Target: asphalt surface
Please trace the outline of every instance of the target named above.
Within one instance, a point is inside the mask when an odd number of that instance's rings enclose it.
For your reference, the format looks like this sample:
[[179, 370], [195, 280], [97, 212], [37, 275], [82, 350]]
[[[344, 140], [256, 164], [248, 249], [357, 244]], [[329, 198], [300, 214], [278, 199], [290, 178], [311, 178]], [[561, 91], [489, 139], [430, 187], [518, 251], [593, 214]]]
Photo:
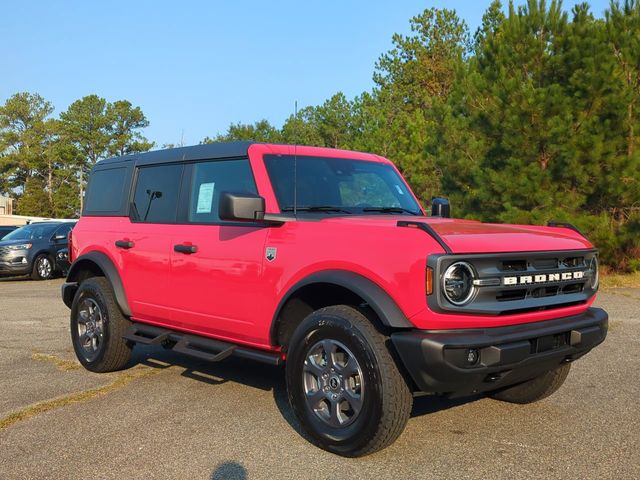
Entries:
[[210, 365], [155, 348], [138, 347], [131, 368], [121, 373], [98, 375], [77, 367], [69, 339], [68, 310], [59, 299], [60, 280], [41, 282], [0, 280], [0, 479], [152, 478], [201, 479], [315, 478], [328, 479], [369, 478], [449, 478], [456, 479], [509, 478], [558, 478], [639, 479], [640, 471], [640, 289], [618, 289], [600, 293], [598, 304], [610, 312], [611, 326], [607, 342], [574, 364], [565, 385], [553, 396], [533, 405], [519, 406], [482, 398], [455, 401], [426, 397], [417, 398], [406, 430], [396, 443], [384, 451], [359, 459], [345, 459], [315, 448], [304, 439], [286, 401], [282, 369], [233, 359]]

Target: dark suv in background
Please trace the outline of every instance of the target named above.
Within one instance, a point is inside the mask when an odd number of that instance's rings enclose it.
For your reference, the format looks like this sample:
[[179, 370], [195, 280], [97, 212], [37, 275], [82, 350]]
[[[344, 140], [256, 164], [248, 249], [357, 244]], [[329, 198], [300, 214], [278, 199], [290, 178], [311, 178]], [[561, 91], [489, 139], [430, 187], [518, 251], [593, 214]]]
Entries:
[[56, 274], [65, 274], [68, 268], [68, 263], [64, 252], [67, 248], [68, 235], [77, 222], [64, 221], [52, 221], [48, 222], [34, 223], [21, 227], [9, 233], [0, 240], [0, 276], [9, 276], [30, 275], [32, 279], [40, 280], [52, 278]]

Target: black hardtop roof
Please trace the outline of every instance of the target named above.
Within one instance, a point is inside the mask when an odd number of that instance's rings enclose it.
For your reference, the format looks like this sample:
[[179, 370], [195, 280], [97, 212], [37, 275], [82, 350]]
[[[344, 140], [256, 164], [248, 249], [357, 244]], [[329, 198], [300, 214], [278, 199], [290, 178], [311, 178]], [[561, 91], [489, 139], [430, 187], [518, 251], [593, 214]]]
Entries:
[[111, 158], [99, 161], [96, 165], [96, 167], [124, 162], [133, 162], [139, 165], [208, 159], [235, 157], [242, 157], [247, 156], [248, 149], [251, 145], [260, 142], [246, 141], [237, 141], [233, 142], [215, 143], [159, 150]]

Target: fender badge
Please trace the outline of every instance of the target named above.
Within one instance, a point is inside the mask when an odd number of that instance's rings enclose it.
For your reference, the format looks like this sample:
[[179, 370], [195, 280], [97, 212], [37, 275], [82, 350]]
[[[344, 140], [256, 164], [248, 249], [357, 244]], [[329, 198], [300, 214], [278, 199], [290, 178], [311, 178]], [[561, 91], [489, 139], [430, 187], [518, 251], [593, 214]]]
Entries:
[[265, 256], [266, 260], [270, 262], [274, 261], [276, 259], [277, 253], [277, 248], [275, 247], [266, 247]]

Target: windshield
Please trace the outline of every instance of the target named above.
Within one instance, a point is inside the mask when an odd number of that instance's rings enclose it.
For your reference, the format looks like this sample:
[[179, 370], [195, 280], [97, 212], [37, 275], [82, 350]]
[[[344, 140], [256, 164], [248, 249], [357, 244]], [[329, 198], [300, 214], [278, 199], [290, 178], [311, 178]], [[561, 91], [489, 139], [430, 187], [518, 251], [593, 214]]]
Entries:
[[2, 240], [36, 240], [50, 237], [59, 224], [32, 224], [17, 229], [11, 232], [2, 238]]
[[[421, 210], [405, 183], [392, 166], [384, 163], [338, 158], [298, 156], [295, 169], [297, 180], [297, 211], [302, 212], [317, 212], [343, 214], [360, 214], [365, 213], [422, 215]], [[285, 155], [265, 155], [265, 164], [281, 211], [292, 211], [294, 204], [294, 157]]]

